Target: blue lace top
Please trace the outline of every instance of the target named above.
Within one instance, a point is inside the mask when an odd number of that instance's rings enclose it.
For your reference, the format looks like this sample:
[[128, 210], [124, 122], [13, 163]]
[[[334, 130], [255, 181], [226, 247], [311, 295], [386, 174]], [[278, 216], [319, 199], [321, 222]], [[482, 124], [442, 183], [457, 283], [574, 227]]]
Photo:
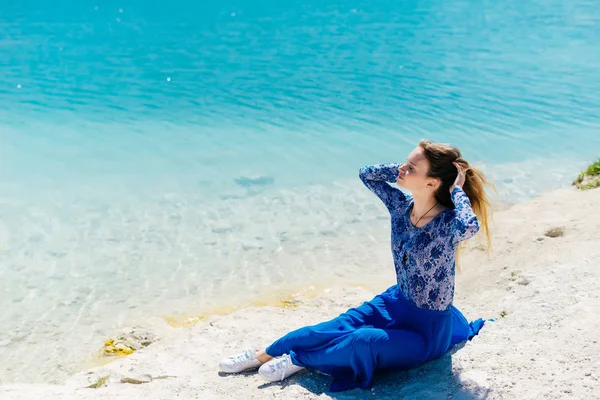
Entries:
[[413, 198], [399, 189], [391, 186], [387, 182], [397, 182], [399, 164], [390, 163], [367, 166], [360, 169], [359, 175], [364, 184], [383, 201], [391, 216], [391, 244], [398, 285], [403, 294], [419, 308], [444, 311], [450, 309], [452, 305], [454, 293], [456, 251], [459, 243], [474, 236], [480, 228], [466, 193], [460, 188], [455, 188], [450, 195], [455, 207], [443, 210], [423, 227], [416, 228], [409, 219], [413, 204]]

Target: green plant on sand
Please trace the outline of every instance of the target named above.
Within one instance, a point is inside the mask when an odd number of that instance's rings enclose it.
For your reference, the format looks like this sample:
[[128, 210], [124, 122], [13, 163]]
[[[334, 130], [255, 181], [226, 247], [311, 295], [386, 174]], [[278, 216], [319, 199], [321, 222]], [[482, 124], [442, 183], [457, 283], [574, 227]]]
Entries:
[[573, 185], [582, 190], [591, 189], [595, 188], [600, 187], [600, 159], [592, 164], [575, 179]]

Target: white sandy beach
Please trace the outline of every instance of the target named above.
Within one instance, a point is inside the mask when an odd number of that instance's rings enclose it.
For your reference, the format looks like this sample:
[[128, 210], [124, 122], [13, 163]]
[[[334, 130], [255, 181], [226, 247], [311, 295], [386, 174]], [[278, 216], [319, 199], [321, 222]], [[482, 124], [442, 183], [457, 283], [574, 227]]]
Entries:
[[[462, 273], [457, 274], [455, 305], [471, 320], [481, 317], [493, 318], [472, 341], [462, 344], [442, 358], [410, 371], [378, 374], [371, 390], [355, 390], [339, 393], [328, 393], [330, 377], [311, 371], [304, 371], [281, 383], [266, 383], [256, 374], [225, 375], [218, 372], [217, 365], [220, 359], [245, 347], [265, 345], [290, 330], [332, 318], [349, 308], [370, 299], [377, 292], [363, 288], [331, 288], [316, 298], [301, 300], [297, 307], [286, 309], [274, 307], [246, 308], [225, 316], [212, 316], [190, 327], [174, 328], [166, 326], [160, 332], [160, 340], [141, 350], [106, 365], [76, 374], [63, 385], [0, 385], [0, 399], [146, 399], [330, 399], [376, 398], [381, 399], [584, 399], [600, 398], [600, 289], [600, 189], [581, 192], [570, 188], [549, 193], [495, 214], [495, 225], [493, 229], [494, 249], [489, 256], [473, 244], [463, 259]], [[544, 235], [555, 227], [559, 235]], [[389, 246], [382, 244], [377, 251], [389, 251]], [[395, 282], [390, 281], [378, 288], [383, 290]], [[85, 388], [100, 381], [99, 388]]]

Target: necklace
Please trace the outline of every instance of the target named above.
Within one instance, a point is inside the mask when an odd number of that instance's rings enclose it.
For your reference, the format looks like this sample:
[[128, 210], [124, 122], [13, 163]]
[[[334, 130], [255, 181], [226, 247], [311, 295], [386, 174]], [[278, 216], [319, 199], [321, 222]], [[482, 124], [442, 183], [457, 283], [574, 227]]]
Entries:
[[421, 219], [424, 217], [439, 204], [438, 203], [437, 200], [433, 207], [430, 208], [426, 213], [421, 216], [413, 226], [415, 227], [419, 227], [417, 226]]

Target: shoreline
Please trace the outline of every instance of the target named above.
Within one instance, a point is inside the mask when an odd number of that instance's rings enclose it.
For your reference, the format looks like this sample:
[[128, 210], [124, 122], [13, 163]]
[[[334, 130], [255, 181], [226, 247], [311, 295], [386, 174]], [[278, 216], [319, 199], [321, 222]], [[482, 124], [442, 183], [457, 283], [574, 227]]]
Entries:
[[[261, 287], [279, 292], [286, 282], [297, 282], [301, 288], [321, 281], [348, 282], [339, 278], [358, 276], [351, 284], [378, 276], [388, 280], [394, 278], [389, 250], [386, 210], [356, 178], [332, 182], [329, 186], [316, 184], [299, 191], [267, 186], [259, 194], [229, 198], [197, 213], [190, 202], [183, 211], [173, 205], [187, 197], [150, 197], [140, 203], [137, 197], [101, 195], [98, 203], [85, 202], [85, 197], [64, 198], [64, 187], [47, 189], [60, 193], [38, 211], [47, 215], [48, 223], [39, 227], [34, 214], [23, 213], [24, 222], [16, 226], [16, 220], [7, 219], [6, 239], [5, 256], [10, 266], [5, 284], [9, 290], [4, 305], [10, 310], [3, 320], [4, 334], [0, 334], [0, 352], [12, 367], [1, 375], [0, 383], [36, 382], [60, 383], [91, 359], [104, 342], [128, 325], [142, 325], [156, 317], [164, 316], [178, 325], [185, 316], [191, 317], [246, 307], [263, 296]], [[507, 174], [509, 181], [495, 181], [499, 193], [494, 204], [498, 211], [521, 201], [519, 196], [511, 197], [503, 190], [513, 186], [513, 193], [527, 194], [527, 182], [542, 161], [536, 159], [525, 164], [504, 165], [510, 171], [526, 166], [527, 174]], [[551, 169], [541, 180], [558, 184]], [[15, 303], [28, 312], [20, 317], [12, 308]], [[293, 287], [280, 297], [286, 297], [297, 290]], [[36, 206], [32, 203], [21, 205], [21, 210]], [[20, 211], [16, 209], [8, 214], [20, 216]], [[489, 163], [489, 169], [496, 171], [496, 165]], [[237, 210], [232, 216], [226, 210]], [[558, 164], [550, 159], [545, 164]], [[66, 206], [58, 210], [57, 203]]]
[[[172, 329], [190, 329], [198, 324], [217, 318], [226, 317], [239, 312], [247, 312], [259, 308], [267, 308], [283, 310], [292, 310], [315, 301], [333, 291], [343, 290], [344, 286], [370, 293], [379, 293], [394, 283], [387, 284], [382, 280], [359, 283], [355, 282], [344, 284], [344, 280], [342, 279], [331, 285], [318, 284], [310, 285], [302, 285], [294, 289], [291, 284], [286, 288], [279, 288], [259, 296], [252, 297], [240, 304], [226, 304], [211, 308], [201, 313], [186, 313], [182, 315], [156, 315], [145, 318], [146, 324], [139, 324], [115, 330], [114, 334], [106, 338], [104, 344], [98, 343], [98, 347], [91, 350], [94, 355], [76, 364], [71, 375], [76, 375], [88, 370], [105, 366], [129, 356], [142, 349], [135, 345], [135, 339], [130, 339], [128, 332], [136, 332], [155, 337], [155, 341], [159, 341], [173, 333]], [[37, 382], [24, 384], [44, 385], [48, 383]], [[124, 347], [119, 348], [114, 344], [123, 343]], [[0, 388], [4, 385], [0, 384]]]
[[[462, 272], [457, 273], [455, 304], [469, 320], [494, 318], [496, 322], [486, 324], [478, 336], [441, 358], [409, 371], [382, 374], [377, 377], [372, 390], [353, 390], [351, 394], [360, 398], [397, 398], [402, 395], [411, 398], [442, 398], [467, 396], [492, 399], [509, 398], [581, 398], [599, 395], [600, 366], [589, 355], [600, 354], [600, 344], [593, 337], [600, 327], [600, 321], [592, 315], [600, 305], [600, 300], [594, 285], [600, 278], [600, 245], [600, 217], [595, 210], [600, 201], [600, 189], [585, 191], [567, 188], [544, 194], [495, 213], [493, 232], [494, 248], [489, 256], [473, 245], [464, 253]], [[191, 326], [175, 329], [164, 322], [163, 327], [168, 334], [154, 343], [128, 356], [74, 375], [62, 385], [17, 384], [0, 386], [0, 397], [8, 399], [69, 398], [93, 399], [106, 397], [160, 399], [177, 395], [181, 398], [261, 398], [283, 393], [290, 399], [332, 398], [327, 391], [329, 378], [319, 373], [305, 371], [281, 383], [265, 384], [255, 373], [221, 376], [216, 369], [219, 359], [248, 345], [259, 346], [266, 344], [292, 329], [331, 318], [378, 293], [371, 288], [334, 288], [307, 299], [296, 298], [291, 308], [268, 306], [244, 308], [225, 315], [211, 315]]]

